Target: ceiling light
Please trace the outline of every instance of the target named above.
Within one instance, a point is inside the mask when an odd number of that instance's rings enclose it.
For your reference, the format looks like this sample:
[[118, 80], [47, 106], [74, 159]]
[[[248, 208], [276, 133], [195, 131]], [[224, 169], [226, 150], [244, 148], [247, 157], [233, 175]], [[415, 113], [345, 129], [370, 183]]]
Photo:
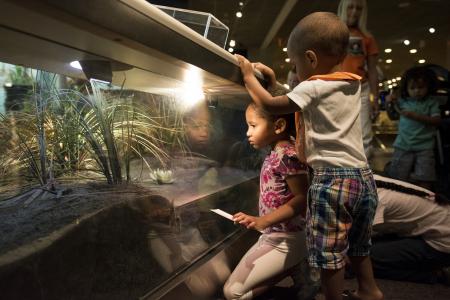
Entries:
[[412, 54], [417, 53], [417, 49], [413, 49], [415, 48], [411, 49], [408, 51]]
[[385, 62], [389, 64], [392, 63], [392, 59], [386, 59], [386, 61]]
[[283, 52], [287, 52], [287, 47], [284, 47], [283, 50]]
[[382, 87], [383, 85], [383, 83], [379, 83], [379, 85], [377, 86]]
[[406, 39], [406, 40], [403, 41], [404, 45], [409, 45], [410, 43], [410, 41]]
[[429, 29], [430, 34], [431, 33], [435, 33], [435, 28], [431, 27]]
[[398, 81], [394, 78], [392, 80], [392, 82], [396, 83], [394, 82]]
[[396, 78], [399, 82], [401, 79], [401, 77], [396, 77]]
[[426, 62], [426, 60], [425, 59], [421, 59], [417, 62], [421, 64], [422, 64]]
[[397, 87], [397, 83], [393, 83], [392, 85], [393, 87]]
[[230, 40], [229, 42], [229, 46], [234, 47], [236, 44], [235, 40]]
[[394, 86], [390, 85], [388, 87], [389, 89], [393, 89], [391, 88]]
[[290, 62], [290, 58], [287, 58], [286, 57], [285, 62], [289, 63]]
[[390, 80], [388, 80], [387, 83], [390, 84], [393, 82]]
[[229, 46], [228, 51], [232, 53], [234, 50], [234, 48], [233, 47], [230, 47]]
[[392, 49], [391, 48], [387, 48], [383, 51], [386, 53], [391, 53], [392, 51]]
[[241, 18], [243, 15], [241, 11], [239, 11], [236, 13], [236, 17], [238, 18]]
[[243, 2], [239, 2], [239, 6], [243, 6], [245, 4]]

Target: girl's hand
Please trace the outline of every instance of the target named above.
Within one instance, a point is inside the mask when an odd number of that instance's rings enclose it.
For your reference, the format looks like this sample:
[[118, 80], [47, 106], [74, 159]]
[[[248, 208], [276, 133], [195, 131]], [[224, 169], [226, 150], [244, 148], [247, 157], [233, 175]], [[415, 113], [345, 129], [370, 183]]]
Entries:
[[252, 76], [254, 76], [254, 69], [252, 64], [244, 57], [240, 55], [236, 54], [235, 55], [238, 61], [239, 66], [241, 70], [243, 77]]
[[238, 213], [237, 213], [233, 216], [235, 224], [236, 223], [238, 223], [244, 226], [248, 229], [254, 229], [260, 231], [266, 228], [269, 224], [266, 223], [262, 217], [257, 217], [248, 215], [241, 212]]

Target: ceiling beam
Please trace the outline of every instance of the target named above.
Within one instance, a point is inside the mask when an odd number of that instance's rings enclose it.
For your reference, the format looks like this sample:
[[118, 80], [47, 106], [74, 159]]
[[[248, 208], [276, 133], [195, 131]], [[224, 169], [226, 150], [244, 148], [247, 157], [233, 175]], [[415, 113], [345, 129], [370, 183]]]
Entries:
[[286, 0], [283, 6], [267, 34], [260, 48], [261, 49], [265, 49], [270, 43], [273, 39], [284, 22], [294, 6], [297, 2], [299, 0]]

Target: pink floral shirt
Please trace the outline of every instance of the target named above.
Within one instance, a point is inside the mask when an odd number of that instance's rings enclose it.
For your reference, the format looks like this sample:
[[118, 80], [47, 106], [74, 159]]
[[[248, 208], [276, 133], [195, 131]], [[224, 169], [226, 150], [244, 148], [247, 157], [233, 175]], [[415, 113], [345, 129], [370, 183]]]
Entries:
[[[293, 175], [304, 174], [308, 174], [307, 166], [301, 163], [298, 159], [295, 152], [295, 148], [293, 144], [287, 144], [278, 146], [267, 155], [262, 166], [260, 176], [259, 216], [263, 216], [275, 210], [282, 205], [288, 202], [294, 196], [290, 190], [286, 181], [286, 177]], [[304, 221], [299, 215], [282, 223], [275, 224], [265, 229], [263, 233], [278, 232], [290, 232], [302, 230]]]

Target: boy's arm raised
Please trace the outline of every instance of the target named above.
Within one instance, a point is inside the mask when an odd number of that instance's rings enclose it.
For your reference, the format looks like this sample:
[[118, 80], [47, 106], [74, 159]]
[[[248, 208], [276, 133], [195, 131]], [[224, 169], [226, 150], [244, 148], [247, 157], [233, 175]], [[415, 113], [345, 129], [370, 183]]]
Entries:
[[[257, 79], [254, 74], [254, 67], [247, 59], [240, 55], [236, 55], [238, 60], [246, 87], [249, 93], [253, 100], [256, 104], [262, 106], [266, 110], [271, 113], [276, 114], [284, 114], [299, 111], [299, 107], [293, 102], [285, 95], [279, 96], [272, 96], [260, 83]], [[255, 67], [261, 70], [263, 75], [267, 75], [268, 70], [269, 69], [273, 75], [269, 76], [269, 87], [276, 85], [275, 77], [271, 69], [265, 66], [263, 66], [267, 69], [262, 70], [256, 64]]]

